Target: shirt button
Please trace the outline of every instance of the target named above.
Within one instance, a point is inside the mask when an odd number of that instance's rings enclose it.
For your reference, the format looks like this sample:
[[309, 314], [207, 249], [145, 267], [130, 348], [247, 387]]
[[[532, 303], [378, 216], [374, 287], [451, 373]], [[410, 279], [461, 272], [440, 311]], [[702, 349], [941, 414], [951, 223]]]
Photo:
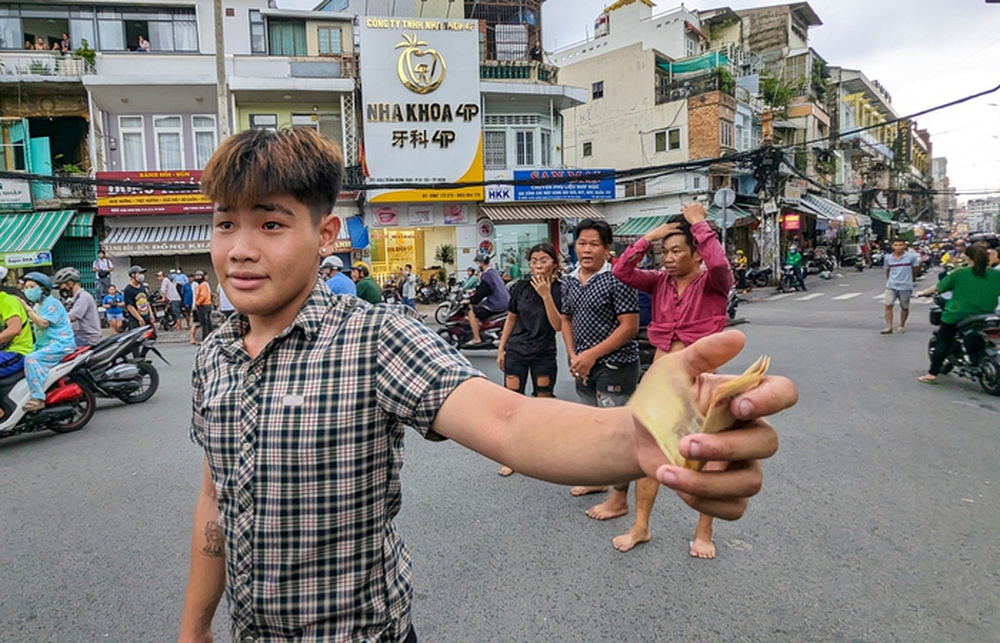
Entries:
[[239, 574], [236, 579], [238, 584], [243, 584], [247, 582], [249, 577], [248, 574]]
[[247, 383], [252, 385], [256, 383], [258, 378], [255, 374], [249, 374], [247, 377]]
[[245, 442], [242, 445], [242, 449], [244, 453], [249, 452], [252, 450], [252, 446], [249, 442]]
[[241, 643], [253, 643], [257, 640], [256, 639], [253, 635], [245, 635], [240, 639]]

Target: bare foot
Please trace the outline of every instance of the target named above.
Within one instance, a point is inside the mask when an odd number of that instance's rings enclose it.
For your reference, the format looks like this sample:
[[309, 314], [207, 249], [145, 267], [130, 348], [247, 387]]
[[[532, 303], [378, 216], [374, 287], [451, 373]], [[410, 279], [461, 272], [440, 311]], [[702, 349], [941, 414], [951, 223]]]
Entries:
[[585, 512], [588, 516], [596, 520], [606, 520], [616, 518], [627, 514], [629, 509], [627, 501], [617, 501], [610, 497], [603, 502], [590, 508]]
[[716, 556], [716, 549], [713, 542], [710, 540], [704, 540], [697, 538], [690, 543], [690, 556], [705, 559], [714, 559]]
[[507, 466], [503, 466], [498, 471], [499, 475], [503, 477], [507, 477], [514, 473], [514, 470]]
[[607, 491], [607, 486], [573, 486], [570, 491], [571, 495], [577, 497], [595, 493], [602, 493]]
[[621, 552], [626, 552], [633, 548], [635, 545], [647, 542], [651, 539], [648, 529], [633, 526], [628, 532], [613, 539], [613, 545], [615, 549]]

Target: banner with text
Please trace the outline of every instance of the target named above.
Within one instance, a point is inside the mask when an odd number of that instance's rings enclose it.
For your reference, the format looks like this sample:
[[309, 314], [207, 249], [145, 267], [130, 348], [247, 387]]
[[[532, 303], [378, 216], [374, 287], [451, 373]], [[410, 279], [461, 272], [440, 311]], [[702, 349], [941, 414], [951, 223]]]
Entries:
[[182, 171], [105, 172], [98, 172], [95, 177], [99, 180], [108, 180], [120, 182], [133, 182], [145, 184], [168, 183], [190, 184], [190, 190], [179, 191], [174, 189], [168, 190], [146, 187], [135, 187], [124, 185], [97, 185], [98, 215], [105, 216], [151, 215], [180, 214], [212, 214], [212, 203], [200, 193], [199, 186], [202, 172], [198, 170]]

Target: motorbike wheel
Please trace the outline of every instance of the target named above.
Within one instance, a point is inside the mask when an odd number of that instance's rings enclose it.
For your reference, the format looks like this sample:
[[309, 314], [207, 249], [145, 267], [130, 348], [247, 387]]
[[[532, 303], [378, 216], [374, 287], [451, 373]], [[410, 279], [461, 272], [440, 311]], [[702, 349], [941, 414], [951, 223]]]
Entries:
[[71, 418], [49, 426], [52, 431], [61, 434], [73, 432], [83, 428], [94, 416], [96, 409], [96, 399], [90, 388], [85, 384], [77, 382], [83, 392], [82, 398], [73, 404], [74, 413]]
[[[932, 336], [929, 341], [928, 346], [928, 356], [932, 361], [936, 350], [936, 336]], [[946, 359], [942, 365], [940, 371], [941, 376], [950, 373], [953, 369], [953, 365], [950, 360]]]
[[450, 315], [452, 308], [450, 303], [445, 302], [438, 305], [434, 313], [434, 320], [440, 325], [444, 325]]
[[447, 343], [455, 348], [459, 348], [459, 341], [457, 337], [446, 329], [440, 329], [438, 332], [439, 336]]
[[752, 281], [753, 285], [760, 288], [766, 287], [768, 283], [768, 278], [763, 275], [753, 277]]
[[977, 366], [979, 370], [979, 382], [984, 391], [991, 395], [1000, 396], [1000, 355], [988, 353], [983, 353], [979, 358]]
[[148, 401], [154, 395], [158, 389], [159, 383], [159, 377], [158, 372], [154, 366], [148, 362], [140, 362], [136, 364], [139, 371], [139, 376], [141, 383], [140, 387], [135, 391], [129, 394], [124, 394], [118, 397], [127, 404], [136, 404]]

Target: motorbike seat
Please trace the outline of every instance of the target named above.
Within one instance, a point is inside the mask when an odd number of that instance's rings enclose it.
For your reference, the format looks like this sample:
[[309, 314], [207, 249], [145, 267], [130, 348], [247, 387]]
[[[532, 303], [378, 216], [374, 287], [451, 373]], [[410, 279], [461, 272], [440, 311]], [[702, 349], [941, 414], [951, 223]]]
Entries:
[[957, 324], [957, 330], [965, 330], [974, 327], [1000, 324], [1000, 316], [993, 314], [984, 314], [969, 317], [962, 320]]
[[2, 378], [0, 378], [0, 390], [7, 390], [21, 380], [25, 378], [25, 373], [23, 369], [22, 370]]
[[91, 347], [87, 346], [83, 346], [78, 348], [68, 355], [61, 360], [61, 363], [63, 363], [71, 361], [85, 352], [91, 350]]

